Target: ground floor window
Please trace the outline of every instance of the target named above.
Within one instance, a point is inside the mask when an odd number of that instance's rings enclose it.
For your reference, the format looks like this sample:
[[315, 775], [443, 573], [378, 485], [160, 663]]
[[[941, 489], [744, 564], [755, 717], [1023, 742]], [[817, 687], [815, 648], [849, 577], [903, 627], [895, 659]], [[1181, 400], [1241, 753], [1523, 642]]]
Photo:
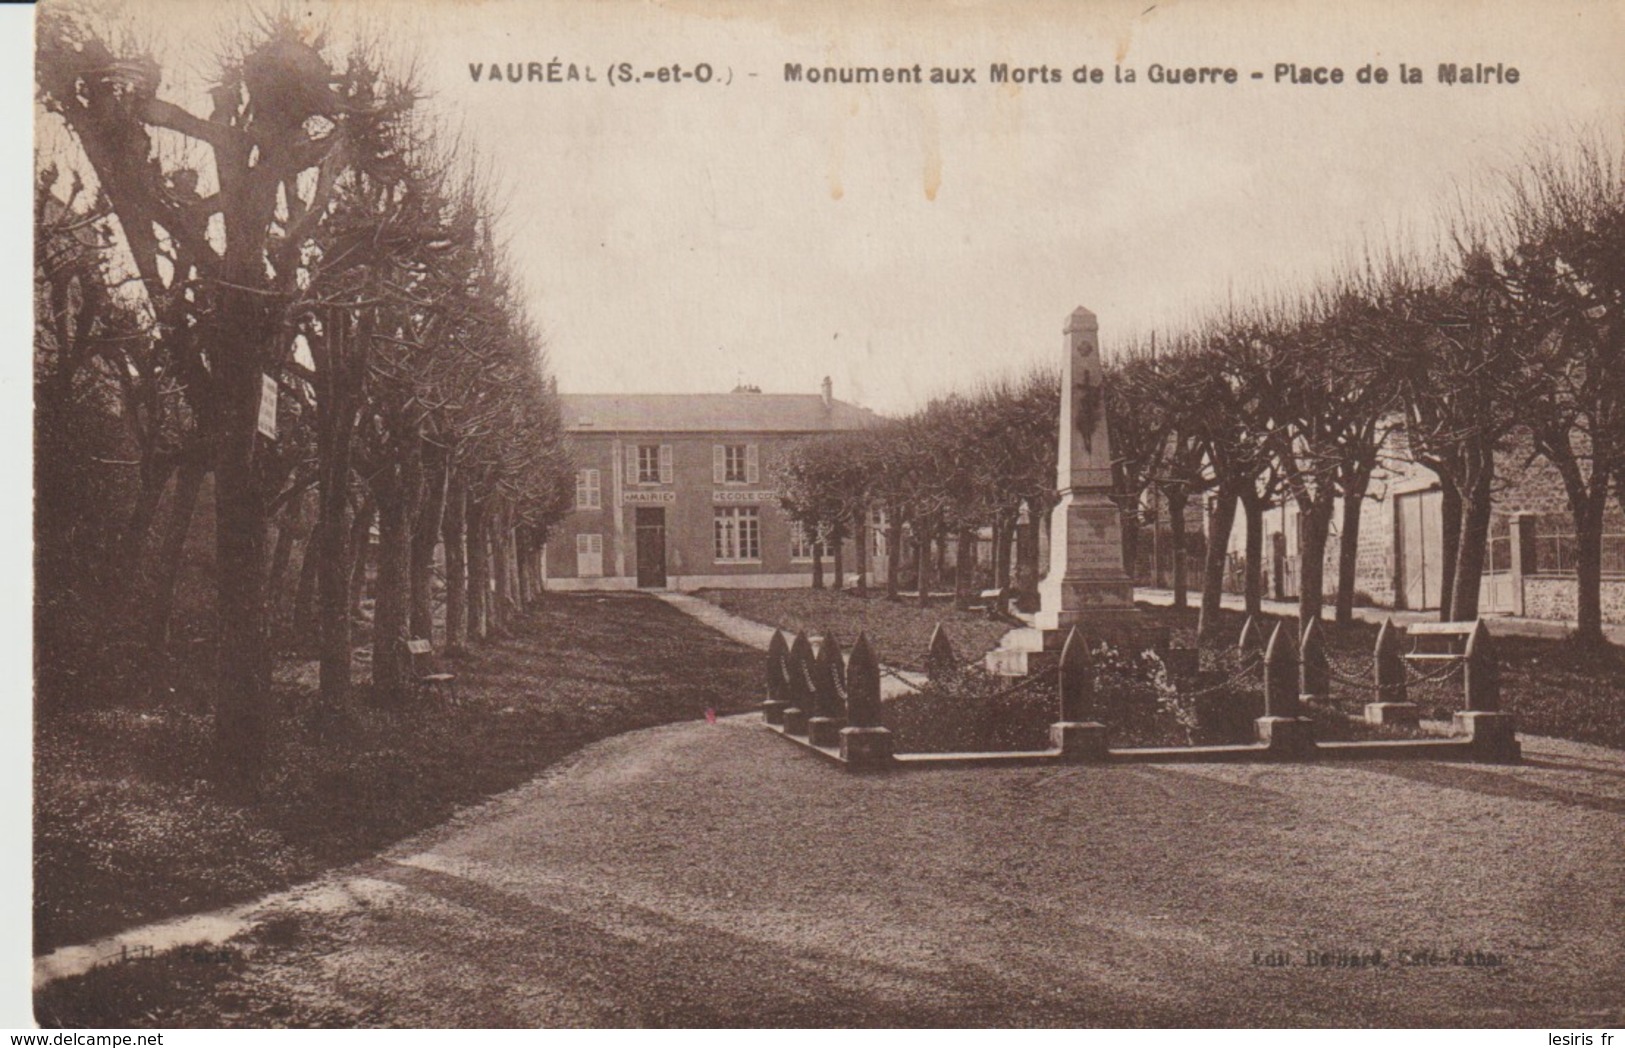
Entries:
[[603, 576], [603, 536], [599, 533], [585, 533], [576, 535], [577, 576], [583, 578]]
[[715, 508], [714, 527], [714, 558], [719, 562], [760, 561], [760, 535], [759, 512], [756, 507], [727, 506]]
[[790, 555], [792, 560], [810, 560], [814, 558], [815, 547], [819, 557], [828, 557], [830, 553], [829, 545], [821, 530], [817, 542], [813, 542], [805, 525], [798, 521], [791, 521]]

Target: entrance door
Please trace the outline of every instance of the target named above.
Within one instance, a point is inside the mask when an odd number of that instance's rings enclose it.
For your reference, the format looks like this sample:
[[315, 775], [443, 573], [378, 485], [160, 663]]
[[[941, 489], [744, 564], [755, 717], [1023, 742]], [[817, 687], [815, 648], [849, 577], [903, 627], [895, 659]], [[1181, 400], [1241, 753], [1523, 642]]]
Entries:
[[1400, 495], [1396, 500], [1398, 551], [1396, 589], [1404, 607], [1414, 611], [1439, 608], [1442, 586], [1442, 494], [1437, 491]]
[[665, 558], [665, 509], [657, 507], [637, 507], [635, 513], [636, 549], [636, 574], [638, 588], [664, 588], [667, 584]]

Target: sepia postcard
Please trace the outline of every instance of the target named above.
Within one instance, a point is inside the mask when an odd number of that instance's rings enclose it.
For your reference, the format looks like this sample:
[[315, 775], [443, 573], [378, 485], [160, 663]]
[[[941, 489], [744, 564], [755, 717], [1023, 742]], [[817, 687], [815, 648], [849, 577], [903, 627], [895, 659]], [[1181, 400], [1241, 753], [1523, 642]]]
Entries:
[[43, 0], [33, 12], [31, 321], [33, 449], [32, 641], [32, 794], [13, 813], [32, 824], [31, 974], [13, 1025], [157, 1034], [189, 1028], [1519, 1028], [1568, 1046], [1607, 1048], [1625, 1017], [1625, 13], [1618, 0], [1404, 2], [527, 0]]

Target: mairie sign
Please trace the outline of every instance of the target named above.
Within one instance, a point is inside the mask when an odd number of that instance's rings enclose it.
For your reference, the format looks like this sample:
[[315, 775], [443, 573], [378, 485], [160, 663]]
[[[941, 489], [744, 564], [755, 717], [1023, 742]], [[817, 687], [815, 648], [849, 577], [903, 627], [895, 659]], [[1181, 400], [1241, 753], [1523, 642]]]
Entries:
[[770, 490], [714, 490], [713, 495], [713, 503], [750, 503], [773, 502], [778, 500], [778, 492]]
[[675, 491], [624, 491], [621, 500], [623, 505], [652, 504], [675, 503]]

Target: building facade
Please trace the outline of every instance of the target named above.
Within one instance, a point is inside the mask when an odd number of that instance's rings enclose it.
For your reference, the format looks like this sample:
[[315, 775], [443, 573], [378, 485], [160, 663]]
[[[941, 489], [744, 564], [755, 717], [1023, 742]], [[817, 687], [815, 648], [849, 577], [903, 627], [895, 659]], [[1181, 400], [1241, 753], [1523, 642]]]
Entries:
[[[564, 394], [559, 397], [577, 463], [575, 508], [550, 535], [543, 560], [549, 589], [696, 589], [706, 587], [788, 587], [812, 584], [815, 540], [783, 512], [772, 480], [774, 464], [792, 443], [810, 436], [867, 427], [879, 420], [872, 412], [834, 399], [826, 378], [822, 395], [766, 394], [745, 387], [728, 394]], [[849, 541], [842, 560], [849, 573], [854, 562]], [[827, 572], [832, 550], [821, 546]]]
[[[1574, 525], [1560, 475], [1524, 443], [1498, 453], [1489, 540], [1480, 592], [1480, 612], [1569, 622], [1577, 616], [1577, 584]], [[1443, 498], [1437, 475], [1407, 457], [1399, 440], [1394, 439], [1361, 507], [1356, 566], [1356, 603], [1410, 610], [1431, 610], [1440, 607], [1443, 576]], [[1286, 599], [1298, 597], [1299, 553], [1297, 508], [1289, 500], [1266, 514], [1264, 557], [1266, 595]], [[1604, 622], [1625, 623], [1625, 515], [1612, 503], [1605, 511], [1601, 595]], [[1329, 598], [1336, 589], [1341, 505], [1334, 514], [1324, 575]], [[1240, 519], [1230, 538], [1228, 585], [1239, 590], [1245, 533]]]

